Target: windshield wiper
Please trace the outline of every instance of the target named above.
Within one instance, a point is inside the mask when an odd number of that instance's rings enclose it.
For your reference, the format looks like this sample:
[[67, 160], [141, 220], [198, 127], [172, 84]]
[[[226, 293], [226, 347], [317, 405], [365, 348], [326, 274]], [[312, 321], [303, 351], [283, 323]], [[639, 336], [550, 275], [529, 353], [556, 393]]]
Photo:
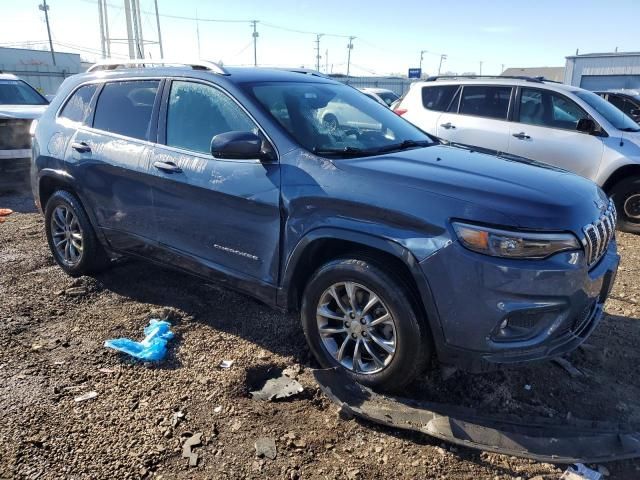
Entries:
[[333, 148], [320, 148], [314, 147], [311, 151], [315, 154], [323, 156], [325, 155], [330, 156], [338, 156], [353, 157], [370, 155], [372, 153], [369, 151], [354, 147], [346, 146], [347, 147], [331, 149]]
[[402, 142], [381, 147], [370, 151], [377, 153], [382, 153], [406, 149], [410, 148], [421, 147], [429, 146], [434, 144], [434, 142], [427, 140], [404, 140]]

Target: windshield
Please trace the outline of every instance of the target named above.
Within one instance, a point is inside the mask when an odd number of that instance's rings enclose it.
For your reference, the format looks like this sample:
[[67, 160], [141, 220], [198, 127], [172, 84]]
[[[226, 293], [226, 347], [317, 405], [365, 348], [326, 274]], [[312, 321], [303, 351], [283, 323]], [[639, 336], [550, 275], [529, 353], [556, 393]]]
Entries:
[[612, 104], [608, 102], [598, 95], [592, 92], [586, 91], [574, 91], [573, 93], [592, 107], [616, 128], [625, 131], [640, 131], [637, 123]]
[[425, 146], [435, 143], [433, 139], [377, 102], [373, 102], [364, 95], [349, 86], [321, 83], [278, 82], [255, 84], [249, 86], [250, 91], [259, 102], [284, 129], [303, 147], [320, 155], [349, 156], [372, 155], [395, 150]]
[[48, 103], [45, 98], [40, 95], [36, 90], [21, 80], [0, 80], [0, 104], [5, 105], [45, 105]]

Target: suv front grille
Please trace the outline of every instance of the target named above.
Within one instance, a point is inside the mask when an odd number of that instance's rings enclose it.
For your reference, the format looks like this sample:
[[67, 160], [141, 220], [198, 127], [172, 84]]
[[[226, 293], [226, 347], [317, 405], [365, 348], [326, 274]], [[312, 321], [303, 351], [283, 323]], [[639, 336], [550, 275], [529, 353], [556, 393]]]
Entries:
[[0, 121], [0, 150], [29, 149], [31, 144], [29, 131], [32, 120], [14, 119], [5, 119]]
[[614, 237], [616, 228], [617, 214], [613, 200], [610, 200], [607, 208], [600, 218], [594, 222], [583, 227], [585, 235], [583, 242], [585, 246], [586, 256], [588, 265], [590, 266], [598, 262], [605, 253], [610, 242]]

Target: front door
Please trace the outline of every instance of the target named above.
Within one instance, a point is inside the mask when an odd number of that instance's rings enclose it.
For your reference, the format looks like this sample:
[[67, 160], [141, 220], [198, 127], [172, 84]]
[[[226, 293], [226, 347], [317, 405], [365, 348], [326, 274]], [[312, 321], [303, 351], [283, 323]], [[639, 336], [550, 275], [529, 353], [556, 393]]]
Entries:
[[514, 120], [511, 127], [510, 153], [560, 167], [588, 178], [595, 178], [603, 153], [604, 145], [601, 137], [576, 131], [578, 121], [582, 118], [589, 118], [588, 114], [579, 106], [566, 96], [549, 90], [525, 87], [520, 89]]
[[236, 277], [257, 279], [265, 284], [275, 285], [277, 281], [280, 229], [280, 175], [278, 162], [264, 163], [258, 159], [240, 160], [214, 159], [210, 152], [211, 139], [216, 135], [231, 131], [250, 131], [261, 133], [251, 117], [225, 92], [213, 85], [187, 80], [174, 80], [160, 114], [161, 139], [157, 147], [153, 150], [150, 161], [156, 175], [153, 191], [154, 201], [154, 212], [158, 227], [158, 239], [173, 262], [182, 262], [182, 266], [189, 269], [208, 268]]

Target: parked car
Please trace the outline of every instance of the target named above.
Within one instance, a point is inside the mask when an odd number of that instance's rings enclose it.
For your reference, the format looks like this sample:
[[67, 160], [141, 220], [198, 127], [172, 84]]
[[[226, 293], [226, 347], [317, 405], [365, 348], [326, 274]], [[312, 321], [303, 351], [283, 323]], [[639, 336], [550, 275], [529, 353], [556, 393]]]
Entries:
[[594, 181], [614, 200], [618, 211], [620, 230], [640, 233], [640, 132], [640, 128], [633, 120], [596, 94], [576, 87], [543, 80], [538, 78], [508, 77], [485, 78], [481, 77], [434, 77], [427, 81], [413, 83], [404, 98], [395, 106], [395, 111], [425, 131], [450, 142], [505, 152], [567, 169]]
[[623, 89], [624, 90], [599, 91], [595, 92], [603, 98], [614, 105], [635, 121], [640, 124], [640, 91]]
[[11, 188], [22, 185], [29, 180], [30, 140], [29, 130], [34, 119], [38, 118], [48, 103], [46, 99], [31, 86], [14, 75], [0, 72], [0, 190]]
[[359, 90], [371, 98], [375, 100], [388, 107], [390, 107], [394, 102], [400, 98], [396, 93], [390, 90], [381, 88], [365, 87], [367, 88], [360, 88]]
[[[67, 79], [34, 131], [32, 176], [33, 194], [45, 217], [46, 234], [55, 262], [72, 277], [104, 269], [115, 254], [149, 259], [234, 288], [279, 309], [300, 311], [303, 330], [313, 353], [321, 366], [341, 368], [362, 384], [395, 390], [414, 379], [432, 358], [475, 372], [507, 363], [545, 359], [576, 349], [596, 328], [618, 267], [615, 237], [615, 206], [593, 182], [551, 166], [540, 167], [513, 156], [499, 157], [440, 143], [381, 105], [338, 82], [312, 74], [248, 68], [223, 68], [213, 63], [170, 65], [144, 60], [145, 68], [107, 63]], [[324, 128], [317, 113], [333, 102], [348, 105], [347, 111], [370, 118], [376, 129], [333, 132]]]

